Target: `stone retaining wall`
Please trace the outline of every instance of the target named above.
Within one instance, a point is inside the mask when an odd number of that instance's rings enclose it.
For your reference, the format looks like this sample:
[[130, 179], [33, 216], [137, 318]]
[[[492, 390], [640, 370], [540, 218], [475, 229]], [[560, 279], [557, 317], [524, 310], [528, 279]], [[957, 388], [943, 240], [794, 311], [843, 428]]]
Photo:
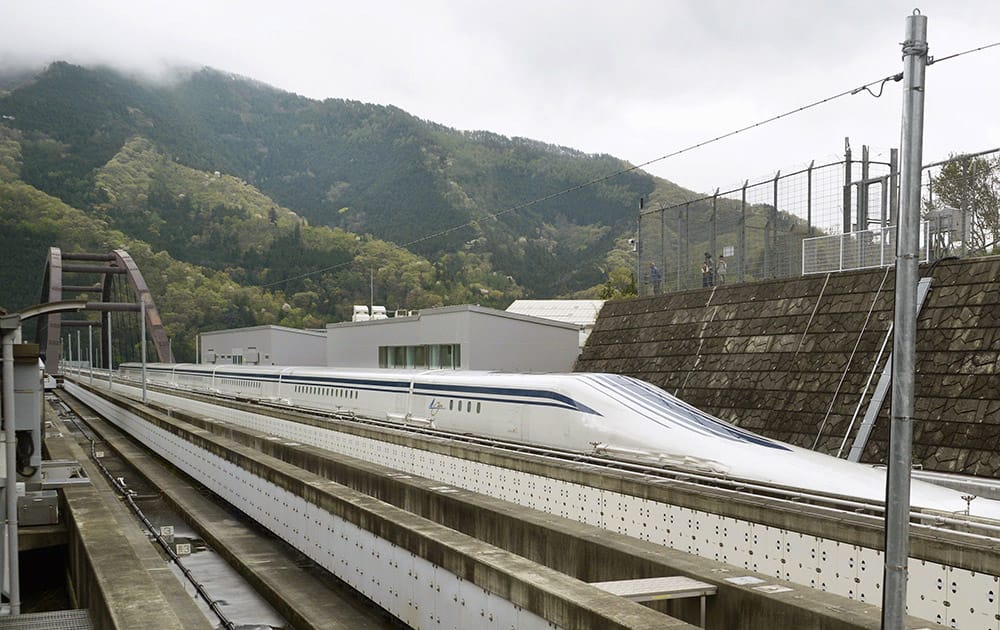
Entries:
[[[579, 371], [624, 373], [642, 378], [717, 416], [764, 435], [831, 454], [849, 450], [892, 347], [894, 272], [886, 268], [695, 290], [606, 303], [575, 369]], [[992, 477], [1000, 476], [1000, 374], [1000, 257], [945, 261], [921, 268], [921, 276], [932, 276], [932, 285], [918, 320], [917, 361], [913, 462], [928, 469]], [[862, 460], [883, 463], [888, 444], [890, 394], [886, 396]]]

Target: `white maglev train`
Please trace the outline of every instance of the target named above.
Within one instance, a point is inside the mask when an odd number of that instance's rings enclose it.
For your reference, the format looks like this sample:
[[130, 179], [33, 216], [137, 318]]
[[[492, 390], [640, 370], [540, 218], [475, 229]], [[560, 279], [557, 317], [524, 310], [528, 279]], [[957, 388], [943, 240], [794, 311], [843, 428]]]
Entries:
[[[884, 502], [886, 483], [885, 471], [800, 448], [754, 434], [699, 410], [649, 383], [628, 376], [596, 373], [534, 374], [441, 370], [436, 371], [178, 364], [147, 364], [147, 383], [319, 410], [429, 427], [439, 430], [651, 463], [658, 463], [798, 489]], [[915, 480], [911, 481], [911, 507], [1000, 520], [1000, 502], [981, 497], [967, 502], [962, 492]], [[134, 381], [141, 377], [141, 364], [127, 363], [119, 367], [122, 376]]]

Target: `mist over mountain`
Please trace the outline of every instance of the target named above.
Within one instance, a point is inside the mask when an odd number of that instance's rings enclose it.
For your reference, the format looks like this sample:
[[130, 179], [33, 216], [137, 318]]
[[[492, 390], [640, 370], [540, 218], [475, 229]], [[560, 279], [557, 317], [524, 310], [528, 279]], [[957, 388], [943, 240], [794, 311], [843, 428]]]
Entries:
[[[405, 269], [393, 269], [402, 254], [360, 262], [361, 244], [377, 242], [426, 262], [431, 276], [425, 281], [412, 279], [417, 295], [397, 286], [389, 307], [421, 307], [463, 299], [503, 307], [516, 296], [545, 298], [595, 293], [615, 267], [630, 267], [624, 240], [633, 234], [639, 198], [672, 202], [695, 195], [615, 158], [482, 131], [460, 131], [415, 117], [398, 108], [339, 99], [313, 100], [217, 70], [179, 71], [168, 81], [153, 82], [105, 68], [86, 68], [57, 61], [37, 74], [0, 73], [0, 159], [8, 157], [7, 185], [26, 186], [176, 260], [227, 273], [239, 284], [289, 296], [312, 291], [320, 280], [339, 284], [338, 300], [365, 302], [374, 273], [401, 284]], [[359, 278], [308, 275], [332, 264], [353, 269]], [[336, 318], [344, 304], [314, 304], [317, 316]]]

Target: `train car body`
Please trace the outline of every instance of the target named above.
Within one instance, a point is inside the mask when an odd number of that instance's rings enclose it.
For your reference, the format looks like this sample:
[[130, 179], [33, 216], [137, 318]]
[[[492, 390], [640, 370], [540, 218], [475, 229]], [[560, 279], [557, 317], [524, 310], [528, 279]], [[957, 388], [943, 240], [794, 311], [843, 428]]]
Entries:
[[[654, 386], [634, 378], [612, 374], [523, 374], [442, 370], [435, 371], [198, 365], [190, 364], [148, 364], [146, 377], [149, 383], [246, 399], [430, 427], [438, 430], [671, 466], [847, 497], [885, 501], [885, 472], [759, 436], [701, 411]], [[969, 502], [957, 491], [914, 480], [911, 486], [911, 506], [1000, 520], [1000, 502], [981, 498]], [[127, 379], [139, 379], [139, 364], [123, 364], [119, 370]]]

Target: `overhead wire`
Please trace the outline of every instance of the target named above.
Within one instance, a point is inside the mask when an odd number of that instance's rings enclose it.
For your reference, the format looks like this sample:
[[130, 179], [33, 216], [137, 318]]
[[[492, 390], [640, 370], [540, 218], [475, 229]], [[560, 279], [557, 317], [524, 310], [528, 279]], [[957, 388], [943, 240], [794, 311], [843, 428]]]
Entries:
[[1000, 42], [996, 42], [991, 44], [981, 46], [971, 49], [939, 58], [931, 57], [928, 61], [927, 65], [933, 65], [933, 64], [963, 56], [969, 54], [995, 47], [1000, 46]]
[[[536, 205], [615, 178], [625, 174], [757, 128], [844, 97], [854, 95], [864, 91], [877, 98], [881, 96], [885, 84], [890, 81], [899, 82], [902, 78], [902, 73], [896, 73], [885, 77], [787, 111], [677, 150], [661, 156], [590, 180], [526, 202], [509, 207], [443, 230], [399, 244], [399, 246], [405, 248], [473, 226], [484, 220], [492, 219], [528, 208]], [[315, 270], [257, 286], [265, 288], [349, 266], [354, 261], [348, 261]], [[998, 46], [1000, 41], [928, 61], [928, 65], [952, 59]], [[870, 88], [879, 83], [879, 91], [876, 95]]]

